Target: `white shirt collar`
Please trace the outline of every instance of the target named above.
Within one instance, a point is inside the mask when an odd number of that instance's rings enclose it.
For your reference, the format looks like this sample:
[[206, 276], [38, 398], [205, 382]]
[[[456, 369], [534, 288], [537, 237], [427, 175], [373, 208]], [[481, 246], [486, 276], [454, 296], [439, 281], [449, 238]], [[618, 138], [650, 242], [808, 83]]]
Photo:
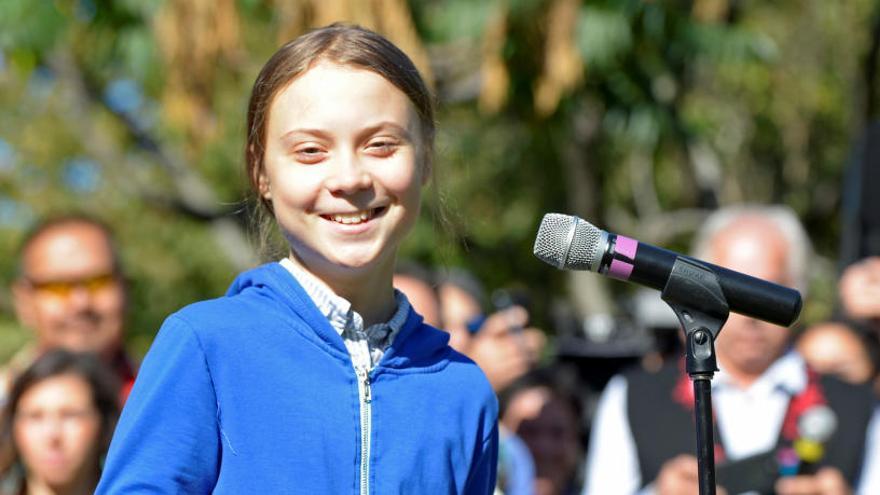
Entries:
[[290, 272], [312, 299], [322, 314], [327, 318], [331, 325], [338, 334], [343, 335], [349, 326], [356, 331], [365, 331], [369, 333], [382, 326], [388, 326], [389, 330], [386, 344], [401, 330], [405, 323], [409, 312], [410, 303], [403, 293], [395, 289], [394, 294], [397, 309], [388, 322], [375, 324], [364, 330], [363, 317], [351, 308], [351, 304], [348, 300], [338, 295], [326, 284], [315, 276], [285, 257], [278, 262]]
[[350, 318], [354, 319], [354, 324], [361, 318], [351, 308], [351, 303], [344, 298], [334, 293], [331, 288], [322, 281], [287, 258], [284, 258], [278, 262], [292, 274], [316, 305], [319, 310], [327, 319], [335, 330], [336, 330], [341, 336]]
[[[793, 350], [789, 350], [772, 364], [757, 380], [748, 387], [748, 391], [761, 392], [770, 392], [777, 389], [781, 389], [795, 396], [806, 388], [808, 379], [806, 365], [802, 357]], [[719, 363], [720, 371], [713, 380], [713, 387], [731, 387], [740, 388], [724, 370]]]

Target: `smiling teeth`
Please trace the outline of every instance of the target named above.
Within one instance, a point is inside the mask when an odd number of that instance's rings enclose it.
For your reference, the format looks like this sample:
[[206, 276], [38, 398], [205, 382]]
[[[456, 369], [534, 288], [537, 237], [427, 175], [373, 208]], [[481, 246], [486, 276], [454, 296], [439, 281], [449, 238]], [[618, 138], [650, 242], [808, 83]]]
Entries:
[[350, 214], [336, 214], [331, 217], [334, 222], [345, 224], [354, 224], [361, 223], [367, 221], [370, 217], [370, 211], [363, 211], [358, 213]]

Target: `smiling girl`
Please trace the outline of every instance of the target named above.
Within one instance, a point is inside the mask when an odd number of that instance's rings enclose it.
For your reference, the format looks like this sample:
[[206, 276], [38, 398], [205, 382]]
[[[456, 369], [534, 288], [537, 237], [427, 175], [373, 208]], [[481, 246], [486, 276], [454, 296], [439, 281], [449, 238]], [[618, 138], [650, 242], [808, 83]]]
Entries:
[[257, 77], [249, 103], [246, 168], [260, 202], [273, 217], [289, 245], [289, 256], [239, 275], [223, 298], [190, 305], [168, 318], [145, 359], [115, 435], [98, 492], [371, 494], [488, 494], [493, 492], [497, 457], [497, 406], [491, 387], [475, 364], [447, 346], [448, 334], [425, 325], [402, 293], [391, 288], [397, 248], [418, 217], [421, 188], [430, 179], [434, 131], [432, 98], [412, 62], [384, 37], [359, 27], [334, 25], [307, 34], [278, 49]]

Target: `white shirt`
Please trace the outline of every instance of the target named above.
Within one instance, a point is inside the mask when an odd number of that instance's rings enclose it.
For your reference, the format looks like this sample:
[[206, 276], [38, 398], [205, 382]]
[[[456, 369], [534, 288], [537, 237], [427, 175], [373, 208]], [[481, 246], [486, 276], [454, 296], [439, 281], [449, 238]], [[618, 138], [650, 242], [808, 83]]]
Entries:
[[404, 325], [410, 309], [410, 303], [403, 293], [395, 289], [394, 295], [398, 308], [388, 322], [374, 324], [364, 329], [363, 317], [353, 310], [349, 301], [333, 292], [331, 288], [319, 279], [295, 264], [286, 257], [279, 262], [299, 283], [331, 325], [343, 339], [345, 346], [351, 356], [353, 367], [357, 370], [361, 369], [369, 371], [379, 362], [385, 351]]
[[[769, 450], [775, 445], [791, 396], [800, 393], [807, 385], [806, 368], [802, 358], [794, 352], [789, 352], [777, 361], [756, 381], [747, 388], [739, 388], [722, 369], [712, 381], [713, 406], [719, 432], [728, 458], [734, 460]], [[649, 485], [640, 491], [642, 483], [636, 448], [629, 424], [627, 410], [627, 382], [623, 376], [617, 375], [609, 382], [600, 399], [594, 420], [586, 466], [586, 479], [583, 495], [611, 495], [654, 494], [653, 486]], [[869, 425], [862, 476], [856, 494], [880, 494], [880, 451], [880, 427], [875, 426], [880, 419], [876, 410]]]

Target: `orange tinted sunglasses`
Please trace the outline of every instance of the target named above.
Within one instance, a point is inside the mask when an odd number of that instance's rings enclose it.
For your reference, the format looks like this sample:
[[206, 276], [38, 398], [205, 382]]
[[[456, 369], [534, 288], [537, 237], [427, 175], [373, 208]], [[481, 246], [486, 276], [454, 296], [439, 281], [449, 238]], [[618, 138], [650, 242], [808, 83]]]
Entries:
[[68, 298], [76, 288], [83, 288], [93, 295], [113, 285], [117, 282], [117, 276], [113, 273], [106, 273], [78, 280], [64, 281], [49, 281], [41, 282], [29, 281], [30, 285], [39, 292], [61, 298]]

